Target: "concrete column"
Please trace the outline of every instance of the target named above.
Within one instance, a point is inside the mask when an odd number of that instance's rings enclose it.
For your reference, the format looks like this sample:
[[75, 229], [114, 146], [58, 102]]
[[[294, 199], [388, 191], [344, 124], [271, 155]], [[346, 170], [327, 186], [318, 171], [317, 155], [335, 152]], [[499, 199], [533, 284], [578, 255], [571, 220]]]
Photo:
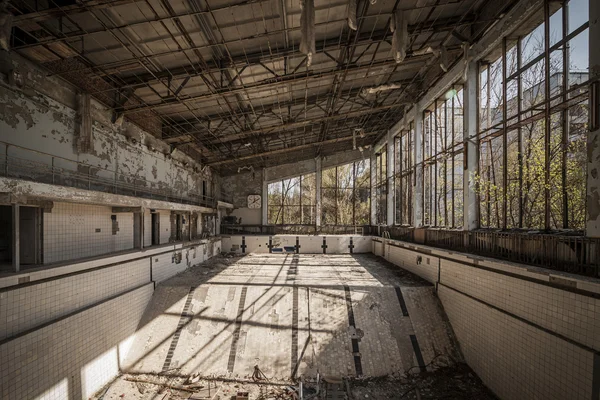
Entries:
[[394, 139], [391, 129], [387, 134], [387, 168], [387, 214], [387, 225], [394, 225], [395, 207], [394, 174]]
[[[589, 108], [590, 122], [590, 129], [587, 140], [588, 154], [587, 177], [587, 190], [586, 213], [587, 218], [586, 229], [586, 235], [589, 237], [600, 237], [600, 113], [600, 100], [597, 100], [595, 105], [592, 99], [600, 94], [600, 85], [597, 83], [591, 85], [590, 92]], [[589, 0], [589, 60], [590, 82], [600, 78], [600, 53], [598, 49], [600, 46], [600, 2], [597, 0]]]
[[265, 176], [266, 169], [264, 168], [263, 167], [261, 175], [262, 183], [262, 209], [261, 207], [262, 213], [262, 225], [267, 225], [268, 221], [268, 211], [267, 207], [268, 189], [268, 184], [265, 179], [266, 174]]
[[477, 113], [477, 62], [472, 62], [468, 66], [463, 96], [464, 96], [464, 146], [465, 150], [464, 157], [463, 195], [464, 213], [464, 219], [463, 224], [464, 230], [473, 230], [479, 228], [479, 198], [476, 192], [476, 186], [475, 177], [479, 171], [478, 152], [477, 123], [478, 116]]
[[376, 202], [375, 197], [376, 175], [376, 158], [374, 148], [371, 153], [370, 160], [370, 171], [371, 193], [370, 211], [371, 217], [371, 224], [374, 225], [376, 224]]
[[316, 194], [316, 207], [315, 214], [316, 212], [315, 220], [315, 224], [318, 229], [321, 225], [321, 204], [322, 206], [321, 197], [321, 193], [322, 171], [322, 159], [319, 155], [315, 160], [315, 172]]
[[423, 223], [423, 167], [422, 163], [423, 159], [422, 154], [423, 122], [422, 115], [422, 111], [417, 105], [417, 109], [415, 113], [414, 128], [414, 136], [413, 140], [415, 152], [413, 156], [415, 168], [415, 180], [413, 190], [413, 225], [415, 228], [422, 227]]
[[15, 272], [19, 272], [20, 268], [20, 206], [17, 204], [13, 204], [12, 207], [12, 264]]

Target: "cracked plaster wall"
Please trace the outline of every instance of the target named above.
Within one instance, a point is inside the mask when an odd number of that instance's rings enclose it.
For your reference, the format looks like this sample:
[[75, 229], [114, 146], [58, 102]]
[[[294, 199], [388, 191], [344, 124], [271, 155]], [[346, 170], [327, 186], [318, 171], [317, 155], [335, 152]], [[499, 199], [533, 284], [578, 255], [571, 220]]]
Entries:
[[[8, 86], [6, 77], [0, 74], [0, 143], [0, 156], [7, 155], [11, 158], [17, 158], [28, 164], [25, 178], [35, 179], [39, 164], [51, 167], [54, 161], [54, 168], [109, 179], [114, 179], [131, 184], [142, 185], [156, 189], [172, 189], [179, 193], [201, 193], [203, 180], [207, 180], [208, 196], [213, 195], [213, 187], [218, 188], [218, 177], [208, 168], [204, 168], [176, 149], [170, 156], [168, 145], [136, 126], [126, 121], [119, 125], [110, 123], [110, 111], [96, 101], [91, 102], [93, 146], [89, 153], [77, 153], [78, 124], [73, 92], [65, 89], [66, 84], [52, 91], [59, 83], [40, 85], [40, 91], [33, 90], [32, 86], [42, 79], [35, 67], [27, 64], [28, 86], [21, 89]], [[1, 70], [6, 70], [5, 64]]]

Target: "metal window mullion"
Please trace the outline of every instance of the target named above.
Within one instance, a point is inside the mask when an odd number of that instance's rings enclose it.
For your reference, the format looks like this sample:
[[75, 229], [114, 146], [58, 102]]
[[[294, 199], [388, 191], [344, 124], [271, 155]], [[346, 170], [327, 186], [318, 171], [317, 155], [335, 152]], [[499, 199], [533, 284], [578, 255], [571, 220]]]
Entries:
[[[570, 132], [570, 123], [569, 108], [566, 106], [562, 112], [562, 166], [562, 184], [563, 220], [563, 229], [569, 229], [569, 209], [567, 185], [567, 163], [568, 139]], [[569, 4], [566, 0], [563, 4], [562, 24], [563, 28], [562, 32], [564, 44], [562, 48], [563, 64], [563, 80], [562, 84], [563, 98], [563, 103], [568, 104], [569, 68], [570, 57], [569, 56], [570, 42], [566, 38], [568, 34], [569, 26], [569, 21], [568, 17], [569, 11]]]
[[549, 1], [547, 0], [544, 3], [544, 28], [545, 36], [544, 40], [545, 52], [545, 64], [544, 68], [545, 90], [545, 125], [544, 156], [544, 162], [545, 172], [544, 181], [545, 185], [544, 190], [544, 226], [546, 230], [550, 230], [550, 133], [551, 135], [550, 128], [550, 87], [550, 54], [549, 50], [550, 44], [550, 33], [549, 20], [550, 16]]
[[434, 208], [434, 212], [433, 225], [436, 226], [438, 225], [437, 215], [438, 207], [438, 195], [437, 191], [438, 179], [438, 172], [439, 154], [437, 151], [437, 144], [439, 132], [437, 100], [434, 103], [434, 121], [435, 125], [434, 136], [434, 145], [432, 149], [433, 158], [434, 166], [434, 171], [433, 202], [432, 207]]
[[[452, 171], [451, 198], [451, 210], [452, 208], [451, 216], [452, 220], [451, 227], [456, 227], [455, 218], [455, 174], [455, 153], [453, 150], [452, 155], [452, 160], [451, 165]], [[452, 100], [451, 126], [451, 138], [452, 136], [451, 142], [453, 146], [455, 142], [455, 97], [453, 97]]]
[[[518, 227], [523, 228], [523, 209], [524, 205], [523, 200], [523, 144], [521, 120], [522, 118], [522, 100], [521, 96], [522, 92], [522, 74], [519, 74], [517, 78], [517, 103], [518, 125], [517, 131], [518, 137], [518, 171], [519, 199], [518, 222]], [[521, 53], [522, 49], [522, 38], [520, 37], [517, 41], [517, 68], [520, 69], [522, 62], [522, 57]]]
[[502, 161], [503, 164], [502, 175], [503, 180], [502, 185], [503, 200], [504, 206], [502, 216], [502, 228], [507, 230], [508, 212], [508, 190], [507, 192], [508, 184], [508, 145], [507, 122], [507, 59], [506, 55], [507, 51], [507, 38], [503, 36], [502, 47], [502, 112], [503, 140], [502, 144], [503, 148]]

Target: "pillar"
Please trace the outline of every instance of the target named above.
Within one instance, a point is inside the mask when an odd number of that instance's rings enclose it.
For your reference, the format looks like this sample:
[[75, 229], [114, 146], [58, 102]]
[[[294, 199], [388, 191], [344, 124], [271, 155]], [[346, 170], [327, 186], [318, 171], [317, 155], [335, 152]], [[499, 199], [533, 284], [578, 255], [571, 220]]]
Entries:
[[415, 168], [415, 172], [413, 192], [413, 226], [416, 228], [423, 226], [423, 159], [422, 147], [423, 127], [422, 110], [416, 105], [417, 108], [415, 113], [414, 128], [414, 136], [413, 140], [414, 146], [414, 153], [413, 157]]
[[17, 204], [12, 204], [12, 265], [15, 273], [20, 271], [20, 210], [20, 206]]
[[473, 230], [479, 228], [479, 198], [476, 192], [476, 183], [475, 178], [479, 170], [477, 126], [478, 113], [477, 96], [477, 62], [470, 62], [467, 68], [466, 79], [464, 91], [464, 150], [463, 200], [464, 208], [464, 219], [463, 224], [464, 230]]
[[390, 129], [387, 134], [387, 159], [386, 157], [387, 164], [386, 169], [387, 175], [386, 179], [387, 179], [387, 225], [394, 225], [395, 204], [394, 175], [394, 162], [395, 158], [394, 145], [394, 138], [393, 134]]
[[322, 171], [322, 160], [321, 156], [315, 157], [315, 178], [316, 190], [315, 223], [318, 230], [321, 225], [321, 193]]
[[[587, 144], [588, 150], [586, 215], [587, 219], [586, 226], [586, 235], [589, 237], [600, 237], [600, 98], [600, 83], [596, 82], [591, 85], [589, 100], [590, 130], [588, 134]], [[598, 49], [600, 46], [600, 2], [597, 0], [589, 0], [589, 61], [590, 81], [592, 82], [600, 78], [600, 53]]]
[[262, 225], [267, 225], [268, 223], [268, 211], [267, 207], [268, 191], [268, 184], [265, 179], [266, 173], [265, 175], [266, 169], [264, 168], [263, 167], [261, 176], [262, 184], [262, 205], [261, 209], [262, 213]]
[[376, 225], [376, 200], [375, 196], [376, 178], [376, 158], [374, 148], [371, 153], [370, 160], [370, 184], [371, 188], [370, 215], [370, 219], [371, 225]]

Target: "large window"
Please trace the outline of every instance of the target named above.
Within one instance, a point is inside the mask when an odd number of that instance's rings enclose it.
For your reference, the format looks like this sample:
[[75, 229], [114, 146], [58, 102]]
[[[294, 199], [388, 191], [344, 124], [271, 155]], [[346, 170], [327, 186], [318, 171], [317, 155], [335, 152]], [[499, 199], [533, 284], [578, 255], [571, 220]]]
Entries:
[[504, 39], [501, 47], [480, 64], [479, 83], [479, 173], [476, 179], [480, 201], [481, 226], [496, 228], [555, 229], [583, 229], [585, 220], [586, 160], [585, 156], [588, 113], [587, 98], [588, 64], [588, 0], [570, 0], [568, 10], [556, 2], [548, 2], [536, 18], [542, 22], [533, 29], [512, 36], [516, 39]]
[[412, 225], [412, 219], [413, 185], [414, 173], [413, 160], [414, 148], [413, 144], [414, 132], [414, 122], [410, 122], [408, 130], [403, 130], [395, 139], [394, 175], [395, 195], [395, 223], [401, 225]]
[[370, 171], [369, 162], [364, 160], [322, 170], [322, 186], [321, 197], [322, 217], [321, 224], [326, 225], [370, 225]]
[[460, 228], [463, 224], [463, 177], [464, 163], [463, 124], [463, 87], [453, 87], [441, 98], [437, 100], [424, 112], [423, 119], [424, 134], [423, 139], [424, 208], [423, 221], [424, 225], [451, 228]]
[[267, 200], [268, 212], [268, 224], [315, 224], [316, 220], [315, 216], [316, 210], [316, 190], [315, 173], [270, 183], [268, 186], [268, 196]]
[[388, 188], [387, 181], [387, 145], [378, 153], [376, 153], [375, 162], [375, 185], [374, 189], [375, 193], [375, 211], [376, 219], [375, 223], [379, 225], [383, 225], [387, 224], [387, 192]]

